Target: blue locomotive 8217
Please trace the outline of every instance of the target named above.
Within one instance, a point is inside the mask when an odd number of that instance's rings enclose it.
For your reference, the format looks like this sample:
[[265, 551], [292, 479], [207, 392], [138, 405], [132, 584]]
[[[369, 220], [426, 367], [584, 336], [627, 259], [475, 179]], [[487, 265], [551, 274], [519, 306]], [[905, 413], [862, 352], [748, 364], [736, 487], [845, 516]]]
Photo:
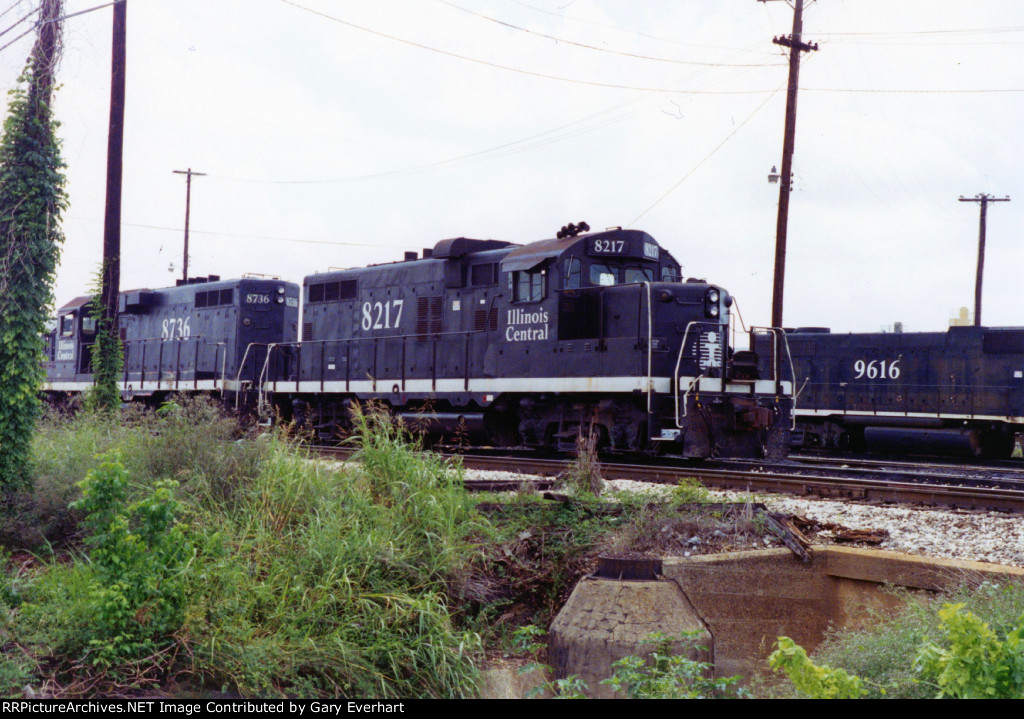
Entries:
[[579, 433], [596, 432], [601, 447], [615, 452], [659, 451], [697, 458], [716, 456], [780, 456], [786, 452], [791, 424], [792, 383], [780, 379], [777, 341], [768, 341], [760, 372], [756, 355], [730, 348], [730, 295], [701, 280], [681, 281], [679, 264], [647, 232], [614, 229], [518, 245], [502, 241], [461, 238], [443, 240], [420, 257], [408, 252], [405, 261], [312, 275], [305, 278], [301, 341], [270, 347], [265, 380], [258, 385], [260, 402], [313, 427], [326, 438], [347, 424], [353, 403], [375, 400], [431, 431], [501, 446], [571, 447]]

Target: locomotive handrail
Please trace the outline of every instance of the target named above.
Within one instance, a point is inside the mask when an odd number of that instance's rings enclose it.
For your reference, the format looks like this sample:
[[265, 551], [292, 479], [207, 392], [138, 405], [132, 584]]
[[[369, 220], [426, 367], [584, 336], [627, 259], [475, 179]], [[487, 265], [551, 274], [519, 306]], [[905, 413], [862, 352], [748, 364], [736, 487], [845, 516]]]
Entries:
[[[681, 429], [679, 410], [679, 374], [682, 358], [687, 346], [687, 340], [692, 326], [698, 324], [710, 324], [696, 319], [688, 323], [684, 333], [676, 363], [673, 376], [675, 407], [675, 414], [677, 427]], [[682, 417], [686, 417], [686, 412], [685, 401], [694, 385], [704, 375], [701, 371], [690, 384], [683, 396], [684, 404]]]
[[676, 424], [677, 428], [682, 429], [683, 427], [681, 420], [687, 416], [687, 405], [686, 401], [689, 394], [695, 385], [697, 385], [703, 376], [703, 371], [693, 378], [686, 391], [683, 395], [683, 402], [682, 415], [679, 414], [679, 406], [678, 383], [676, 381]]
[[651, 287], [651, 282], [641, 283], [646, 287], [648, 328], [647, 347], [647, 409], [649, 424], [647, 425], [651, 428], [650, 419], [652, 412], [653, 374], [653, 319]]
[[[792, 393], [792, 406], [790, 411], [791, 423], [791, 431], [796, 431], [796, 413], [798, 393], [796, 389], [797, 378], [788, 341], [788, 337], [784, 329], [775, 327], [760, 327], [752, 326], [750, 330], [752, 334], [757, 331], [768, 331], [772, 336], [772, 366], [773, 378], [776, 383], [776, 394], [782, 394], [782, 376], [780, 363], [779, 338], [781, 336], [790, 368]], [[753, 347], [753, 337], [751, 337], [751, 344]]]
[[[173, 383], [175, 391], [181, 389], [180, 385], [191, 383], [191, 389], [199, 390], [199, 361], [200, 349], [204, 347], [214, 347], [213, 365], [215, 369], [215, 389], [223, 395], [226, 372], [226, 345], [223, 341], [211, 342], [204, 333], [185, 337], [160, 337], [125, 339], [121, 341], [125, 349], [125, 355], [121, 381], [123, 394], [135, 392], [132, 386], [136, 380], [141, 391], [147, 380], [146, 349], [152, 343], [159, 342], [161, 349], [158, 355], [155, 371], [157, 384], [163, 382], [163, 355], [162, 348], [165, 343], [172, 341], [195, 340], [195, 350], [192, 360], [192, 379], [182, 379], [182, 369], [180, 357], [181, 343], [177, 345], [177, 352]], [[138, 364], [138, 379], [132, 380], [133, 369], [130, 360], [130, 349], [141, 346], [141, 353]], [[216, 379], [216, 366], [220, 363], [220, 377]]]
[[239, 409], [240, 405], [241, 390], [243, 382], [241, 378], [241, 375], [250, 351], [254, 346], [263, 346], [263, 343], [249, 343], [238, 366], [238, 368], [235, 379], [236, 386], [235, 405], [236, 410]]
[[267, 395], [269, 391], [267, 387], [267, 377], [271, 356], [276, 346], [276, 343], [271, 343], [267, 345], [267, 350], [263, 366], [259, 374], [257, 385], [257, 416], [262, 418]]

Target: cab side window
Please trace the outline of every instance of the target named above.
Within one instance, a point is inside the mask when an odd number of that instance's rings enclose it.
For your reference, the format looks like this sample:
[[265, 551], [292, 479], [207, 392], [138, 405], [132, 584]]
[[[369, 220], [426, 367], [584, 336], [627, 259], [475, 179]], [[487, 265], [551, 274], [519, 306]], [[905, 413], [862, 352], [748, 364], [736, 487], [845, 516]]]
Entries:
[[515, 271], [509, 273], [509, 290], [514, 302], [535, 302], [543, 300], [546, 295], [546, 270], [537, 270], [535, 271]]

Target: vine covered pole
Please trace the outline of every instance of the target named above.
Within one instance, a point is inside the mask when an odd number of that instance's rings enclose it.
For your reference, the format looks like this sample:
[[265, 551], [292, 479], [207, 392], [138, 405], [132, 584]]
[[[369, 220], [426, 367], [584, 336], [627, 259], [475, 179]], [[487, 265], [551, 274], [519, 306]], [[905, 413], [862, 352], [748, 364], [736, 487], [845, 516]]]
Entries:
[[32, 436], [40, 410], [39, 391], [42, 381], [42, 336], [53, 298], [52, 285], [63, 239], [58, 217], [66, 205], [63, 168], [51, 110], [55, 70], [60, 55], [62, 0], [41, 0], [35, 40], [25, 69], [12, 90], [0, 140], [0, 487], [7, 493], [30, 484], [28, 463]]
[[86, 400], [86, 408], [103, 413], [112, 414], [120, 405], [120, 381], [123, 368], [123, 353], [118, 331], [117, 315], [120, 280], [120, 239], [123, 155], [123, 133], [125, 102], [126, 29], [126, 0], [119, 0], [113, 8], [110, 115], [108, 129], [108, 141], [103, 256], [98, 285], [91, 310], [97, 322], [97, 331], [92, 357], [92, 369], [94, 385]]

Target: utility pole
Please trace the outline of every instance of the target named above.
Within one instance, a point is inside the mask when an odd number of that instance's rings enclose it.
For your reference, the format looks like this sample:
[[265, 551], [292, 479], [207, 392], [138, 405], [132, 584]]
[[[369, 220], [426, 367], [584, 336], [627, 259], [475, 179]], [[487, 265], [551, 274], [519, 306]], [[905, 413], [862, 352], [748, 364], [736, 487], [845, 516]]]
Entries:
[[986, 194], [980, 194], [973, 198], [965, 198], [960, 195], [959, 202], [978, 202], [980, 206], [979, 235], [979, 241], [978, 258], [976, 274], [975, 299], [975, 313], [974, 326], [980, 326], [982, 318], [982, 281], [986, 233], [986, 227], [987, 207], [989, 203], [994, 202], [1010, 201], [1010, 197], [996, 198]]
[[188, 277], [189, 245], [189, 227], [190, 205], [190, 194], [191, 180], [193, 175], [200, 176], [205, 176], [206, 173], [194, 172], [189, 168], [185, 171], [172, 171], [176, 174], [181, 174], [186, 175], [186, 208], [184, 232], [184, 243], [183, 274], [182, 281], [187, 283]]
[[122, 0], [113, 5], [113, 26], [110, 115], [108, 133], [107, 170], [101, 291], [105, 317], [110, 320], [115, 333], [117, 326], [113, 323], [117, 313], [120, 278], [120, 238], [122, 183], [123, 134], [125, 99], [126, 51], [126, 12], [127, 0]]
[[[802, 16], [804, 0], [795, 0], [792, 34], [788, 37], [775, 37], [772, 43], [790, 48], [788, 86], [785, 119], [784, 140], [776, 236], [772, 314], [771, 326], [783, 327], [783, 302], [789, 201], [792, 184], [792, 158], [794, 149], [800, 57], [802, 52], [819, 49], [817, 44], [809, 44], [802, 42]], [[769, 0], [758, 0], [765, 3]]]

